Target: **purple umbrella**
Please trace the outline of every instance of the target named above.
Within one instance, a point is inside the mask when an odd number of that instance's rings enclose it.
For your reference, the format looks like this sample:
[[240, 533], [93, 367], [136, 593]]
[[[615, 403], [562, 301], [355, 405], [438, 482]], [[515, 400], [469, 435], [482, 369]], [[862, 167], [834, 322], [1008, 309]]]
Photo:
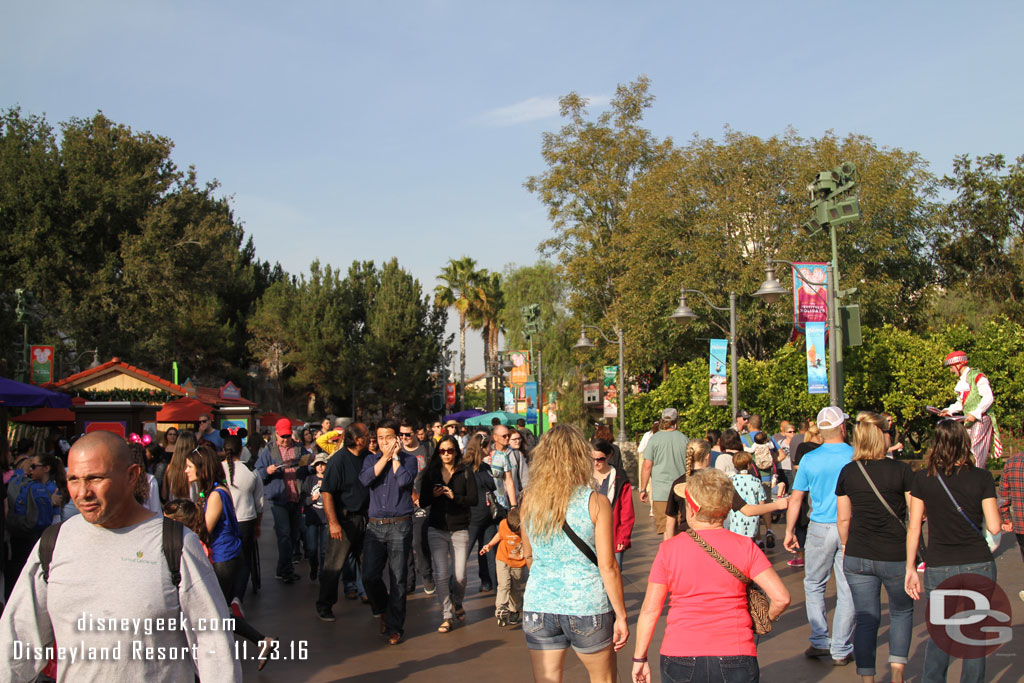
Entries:
[[459, 422], [463, 422], [467, 419], [484, 414], [484, 411], [476, 409], [470, 409], [447, 415], [443, 418], [445, 422], [452, 420]]
[[0, 377], [0, 406], [9, 407], [36, 407], [67, 408], [71, 407], [71, 396], [32, 385]]

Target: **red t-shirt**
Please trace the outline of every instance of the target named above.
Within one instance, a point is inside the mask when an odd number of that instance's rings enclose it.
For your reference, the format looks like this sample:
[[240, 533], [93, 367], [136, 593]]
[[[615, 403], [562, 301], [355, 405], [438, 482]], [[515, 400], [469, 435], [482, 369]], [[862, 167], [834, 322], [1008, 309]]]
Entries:
[[[667, 585], [669, 593], [669, 609], [665, 634], [660, 651], [662, 655], [679, 657], [757, 655], [746, 598], [746, 587], [713, 559], [685, 532], [661, 544], [651, 569], [649, 582]], [[772, 565], [750, 538], [737, 535], [723, 528], [698, 531], [702, 538], [748, 577], [755, 577]]]

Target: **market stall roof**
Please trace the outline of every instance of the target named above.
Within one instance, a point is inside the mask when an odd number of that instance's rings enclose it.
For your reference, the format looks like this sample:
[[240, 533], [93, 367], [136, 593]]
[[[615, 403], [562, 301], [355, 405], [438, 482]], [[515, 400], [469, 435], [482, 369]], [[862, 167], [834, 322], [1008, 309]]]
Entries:
[[158, 423], [198, 422], [199, 417], [204, 414], [210, 414], [213, 410], [211, 406], [196, 399], [190, 398], [181, 398], [164, 404], [163, 408], [157, 412], [156, 419]]
[[115, 357], [110, 360], [97, 366], [72, 375], [55, 383], [55, 387], [67, 391], [90, 389], [100, 386], [104, 389], [109, 388], [103, 384], [108, 381], [114, 381], [117, 376], [124, 375], [136, 380], [144, 387], [164, 391], [177, 396], [186, 396], [186, 390], [181, 386], [142, 369], [124, 362], [119, 357]]
[[67, 408], [72, 404], [70, 395], [5, 378], [0, 377], [0, 406], [9, 407], [34, 407]]

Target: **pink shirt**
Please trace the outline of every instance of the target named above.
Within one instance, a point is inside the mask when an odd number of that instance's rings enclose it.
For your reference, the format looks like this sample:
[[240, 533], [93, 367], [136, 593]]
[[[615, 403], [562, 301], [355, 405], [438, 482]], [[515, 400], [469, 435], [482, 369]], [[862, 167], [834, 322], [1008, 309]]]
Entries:
[[[665, 634], [660, 651], [662, 655], [679, 657], [756, 655], [756, 647], [746, 601], [746, 587], [713, 559], [684, 532], [661, 544], [651, 570], [648, 582], [667, 585], [669, 593], [669, 609]], [[702, 538], [748, 577], [755, 577], [765, 570], [771, 568], [771, 564], [752, 539], [737, 535], [723, 528], [698, 531]]]

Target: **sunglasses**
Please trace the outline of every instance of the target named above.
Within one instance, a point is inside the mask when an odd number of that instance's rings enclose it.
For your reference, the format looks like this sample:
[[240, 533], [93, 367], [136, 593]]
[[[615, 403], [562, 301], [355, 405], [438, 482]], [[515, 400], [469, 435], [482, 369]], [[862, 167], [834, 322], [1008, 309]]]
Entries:
[[594, 463], [595, 462], [603, 462], [607, 461], [608, 458], [606, 456], [602, 456], [602, 457], [593, 458]]
[[413, 432], [400, 432], [399, 434], [402, 438], [411, 437], [413, 436]]
[[456, 452], [457, 451], [453, 448], [441, 448], [437, 450], [441, 454], [453, 454], [453, 456]]
[[199, 422], [201, 424], [210, 422], [209, 421], [209, 420], [204, 418], [205, 419], [200, 419]]

